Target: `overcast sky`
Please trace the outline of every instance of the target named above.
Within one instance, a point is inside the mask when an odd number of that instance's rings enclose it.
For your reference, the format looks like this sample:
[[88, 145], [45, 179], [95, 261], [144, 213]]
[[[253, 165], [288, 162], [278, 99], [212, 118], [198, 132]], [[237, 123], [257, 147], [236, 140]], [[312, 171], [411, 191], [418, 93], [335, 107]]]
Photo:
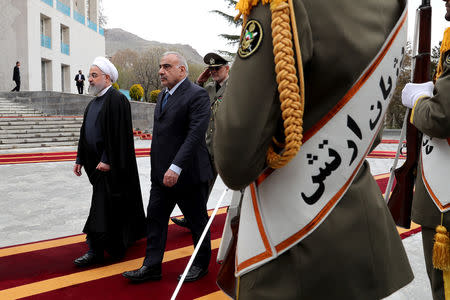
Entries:
[[[241, 30], [229, 25], [222, 17], [209, 12], [215, 9], [236, 15], [234, 8], [228, 8], [224, 0], [124, 0], [103, 0], [104, 13], [108, 19], [107, 28], [121, 28], [145, 39], [159, 42], [189, 44], [203, 56], [210, 51], [225, 50], [233, 52], [237, 49], [228, 45], [227, 41], [217, 36], [222, 33], [238, 34]], [[437, 45], [441, 39], [445, 28], [450, 24], [444, 20], [445, 9], [443, 0], [431, 0], [433, 12], [432, 37], [432, 46]], [[409, 0], [409, 35], [408, 39], [412, 39], [412, 34], [416, 9], [422, 1], [418, 0]]]

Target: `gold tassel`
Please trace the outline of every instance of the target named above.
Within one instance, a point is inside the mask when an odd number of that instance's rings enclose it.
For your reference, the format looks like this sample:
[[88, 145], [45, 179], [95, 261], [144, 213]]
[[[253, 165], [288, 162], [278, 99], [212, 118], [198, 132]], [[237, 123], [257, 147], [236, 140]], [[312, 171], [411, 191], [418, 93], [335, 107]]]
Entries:
[[434, 268], [444, 271], [450, 271], [450, 240], [449, 235], [446, 228], [441, 225], [436, 226], [435, 242], [433, 248], [433, 255], [432, 259]]
[[434, 268], [441, 270], [443, 273], [444, 289], [445, 299], [450, 300], [450, 241], [449, 234], [447, 230], [443, 225], [443, 213], [441, 213], [441, 225], [436, 226], [435, 242], [433, 248], [433, 254], [432, 259]]

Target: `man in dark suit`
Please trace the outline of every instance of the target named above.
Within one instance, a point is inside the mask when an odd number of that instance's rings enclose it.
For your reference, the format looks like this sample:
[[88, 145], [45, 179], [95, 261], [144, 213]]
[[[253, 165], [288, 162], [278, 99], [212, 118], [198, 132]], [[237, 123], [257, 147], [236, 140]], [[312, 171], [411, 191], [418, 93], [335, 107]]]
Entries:
[[[215, 53], [209, 53], [204, 56], [204, 61], [207, 67], [199, 76], [196, 82], [196, 84], [205, 88], [209, 95], [211, 112], [209, 124], [206, 134], [206, 144], [210, 157], [213, 170], [213, 177], [209, 184], [208, 199], [217, 178], [217, 172], [214, 166], [214, 155], [212, 150], [215, 128], [215, 114], [222, 101], [225, 91], [229, 75], [229, 70], [230, 68], [226, 59]], [[188, 228], [189, 225], [185, 218], [180, 218], [172, 217], [171, 220], [179, 226]], [[210, 77], [214, 80], [204, 86]]]
[[81, 70], [80, 69], [78, 75], [77, 73], [74, 80], [76, 81], [76, 84], [78, 91], [79, 94], [83, 94], [84, 86], [85, 76], [83, 75]]
[[16, 91], [20, 91], [20, 69], [19, 71], [20, 66], [20, 62], [18, 61], [17, 60], [16, 65], [14, 68], [13, 75], [13, 81], [15, 81], [16, 85], [16, 87], [15, 88], [11, 90], [11, 92]]
[[[136, 282], [161, 279], [161, 268], [167, 236], [169, 216], [177, 203], [190, 225], [194, 245], [196, 245], [208, 220], [206, 207], [208, 191], [208, 181], [213, 177], [211, 165], [205, 140], [205, 135], [208, 125], [210, 113], [210, 107], [208, 94], [204, 89], [192, 83], [187, 79], [188, 69], [186, 61], [178, 52], [167, 52], [161, 57], [159, 74], [162, 85], [167, 88], [159, 94], [154, 114], [154, 121], [151, 160], [151, 180], [152, 184], [147, 212], [147, 222], [148, 226], [146, 256], [142, 268], [122, 273], [124, 277]], [[194, 281], [207, 274], [211, 255], [210, 233], [208, 232], [184, 281]]]

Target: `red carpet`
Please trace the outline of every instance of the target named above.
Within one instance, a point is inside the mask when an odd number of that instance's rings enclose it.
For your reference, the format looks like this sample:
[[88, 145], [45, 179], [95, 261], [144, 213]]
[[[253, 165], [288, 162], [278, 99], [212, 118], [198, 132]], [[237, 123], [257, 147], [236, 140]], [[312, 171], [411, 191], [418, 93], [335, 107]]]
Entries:
[[[32, 153], [24, 153], [4, 154], [0, 155], [0, 165], [5, 164], [16, 164], [33, 163], [50, 162], [71, 161], [75, 161], [77, 152], [75, 151], [71, 151], [69, 152], [54, 152]], [[136, 157], [144, 157], [150, 155], [150, 148], [141, 148], [139, 149], [135, 149]]]
[[[139, 241], [129, 249], [124, 261], [116, 263], [106, 260], [106, 266], [100, 266], [84, 269], [75, 268], [71, 260], [81, 255], [87, 250], [87, 245], [83, 242], [84, 234], [67, 238], [74, 241], [62, 246], [46, 247], [45, 242], [41, 242], [4, 248], [0, 248], [0, 299], [58, 299], [168, 299], [177, 284], [177, 276], [182, 273], [194, 248], [184, 249], [192, 244], [191, 236], [188, 230], [170, 224], [165, 259], [166, 261], [163, 265], [163, 281], [145, 283], [141, 285], [131, 284], [120, 275], [123, 271], [141, 267], [145, 248], [145, 238]], [[211, 238], [213, 242], [213, 258], [211, 259], [210, 272], [206, 277], [196, 283], [184, 285], [177, 299], [194, 299], [216, 291], [215, 279], [218, 269], [215, 259], [225, 219], [225, 209], [222, 209], [220, 214], [216, 216], [211, 228]], [[51, 243], [65, 242], [63, 238], [46, 242]], [[33, 247], [44, 247], [44, 249], [33, 251]]]
[[[388, 158], [395, 158], [396, 152], [394, 151], [371, 151], [367, 156], [367, 158], [379, 158], [383, 159]], [[401, 154], [399, 156], [400, 159], [406, 159], [406, 156]]]
[[[24, 153], [2, 154], [0, 156], [0, 165], [5, 164], [16, 164], [35, 163], [50, 162], [73, 161], [76, 159], [77, 151], [70, 151], [66, 152], [53, 152], [31, 153]], [[371, 158], [395, 158], [396, 152], [392, 151], [373, 151], [366, 157]], [[144, 157], [150, 155], [150, 148], [141, 148], [136, 150], [136, 157]], [[403, 155], [400, 155], [399, 158], [403, 159], [407, 158]]]
[[[399, 142], [399, 140], [393, 139], [383, 139], [382, 141], [381, 139], [381, 144], [398, 144]], [[405, 142], [407, 141], [402, 141]]]
[[[145, 249], [145, 239], [140, 240], [130, 248], [124, 260], [120, 262], [111, 262], [107, 256], [105, 265], [82, 269], [76, 268], [71, 261], [81, 255], [88, 249], [84, 241], [84, 235], [78, 235], [46, 241], [8, 247], [0, 248], [0, 299], [112, 299], [169, 299], [177, 285], [177, 277], [184, 269], [193, 250], [190, 232], [175, 225], [169, 225], [169, 230], [166, 250], [163, 266], [163, 277], [162, 281], [133, 284], [121, 276], [122, 271], [135, 269], [141, 266]], [[228, 299], [219, 290], [214, 282], [219, 266], [215, 261], [225, 219], [226, 208], [221, 208], [211, 227], [212, 250], [212, 257], [208, 275], [195, 283], [185, 283], [176, 299], [200, 299], [204, 300], [221, 299]], [[386, 189], [389, 173], [375, 176], [382, 192]], [[420, 227], [415, 226], [412, 230], [400, 232], [400, 237], [405, 238], [420, 231]]]

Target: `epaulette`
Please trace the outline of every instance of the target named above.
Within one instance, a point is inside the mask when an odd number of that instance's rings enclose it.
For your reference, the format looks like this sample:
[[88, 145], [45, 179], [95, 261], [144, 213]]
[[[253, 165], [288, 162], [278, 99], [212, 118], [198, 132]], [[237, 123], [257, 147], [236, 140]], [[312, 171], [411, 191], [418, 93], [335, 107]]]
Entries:
[[[268, 151], [266, 159], [268, 166], [272, 168], [281, 168], [294, 158], [300, 149], [303, 137], [304, 87], [303, 70], [298, 32], [295, 17], [293, 2], [292, 0], [241, 0], [236, 4], [236, 9], [240, 11], [236, 19], [243, 15], [243, 27], [238, 54], [242, 58], [250, 57], [255, 51], [246, 51], [252, 48], [250, 42], [255, 39], [253, 37], [257, 22], [253, 20], [246, 22], [253, 8], [261, 2], [264, 5], [270, 3], [273, 46], [275, 65], [276, 79], [278, 86], [280, 105], [281, 108], [285, 135], [285, 144], [280, 153], [277, 153], [274, 149], [274, 144], [270, 145]], [[262, 37], [262, 30], [260, 28], [258, 37]], [[297, 67], [294, 52], [297, 57]]]

